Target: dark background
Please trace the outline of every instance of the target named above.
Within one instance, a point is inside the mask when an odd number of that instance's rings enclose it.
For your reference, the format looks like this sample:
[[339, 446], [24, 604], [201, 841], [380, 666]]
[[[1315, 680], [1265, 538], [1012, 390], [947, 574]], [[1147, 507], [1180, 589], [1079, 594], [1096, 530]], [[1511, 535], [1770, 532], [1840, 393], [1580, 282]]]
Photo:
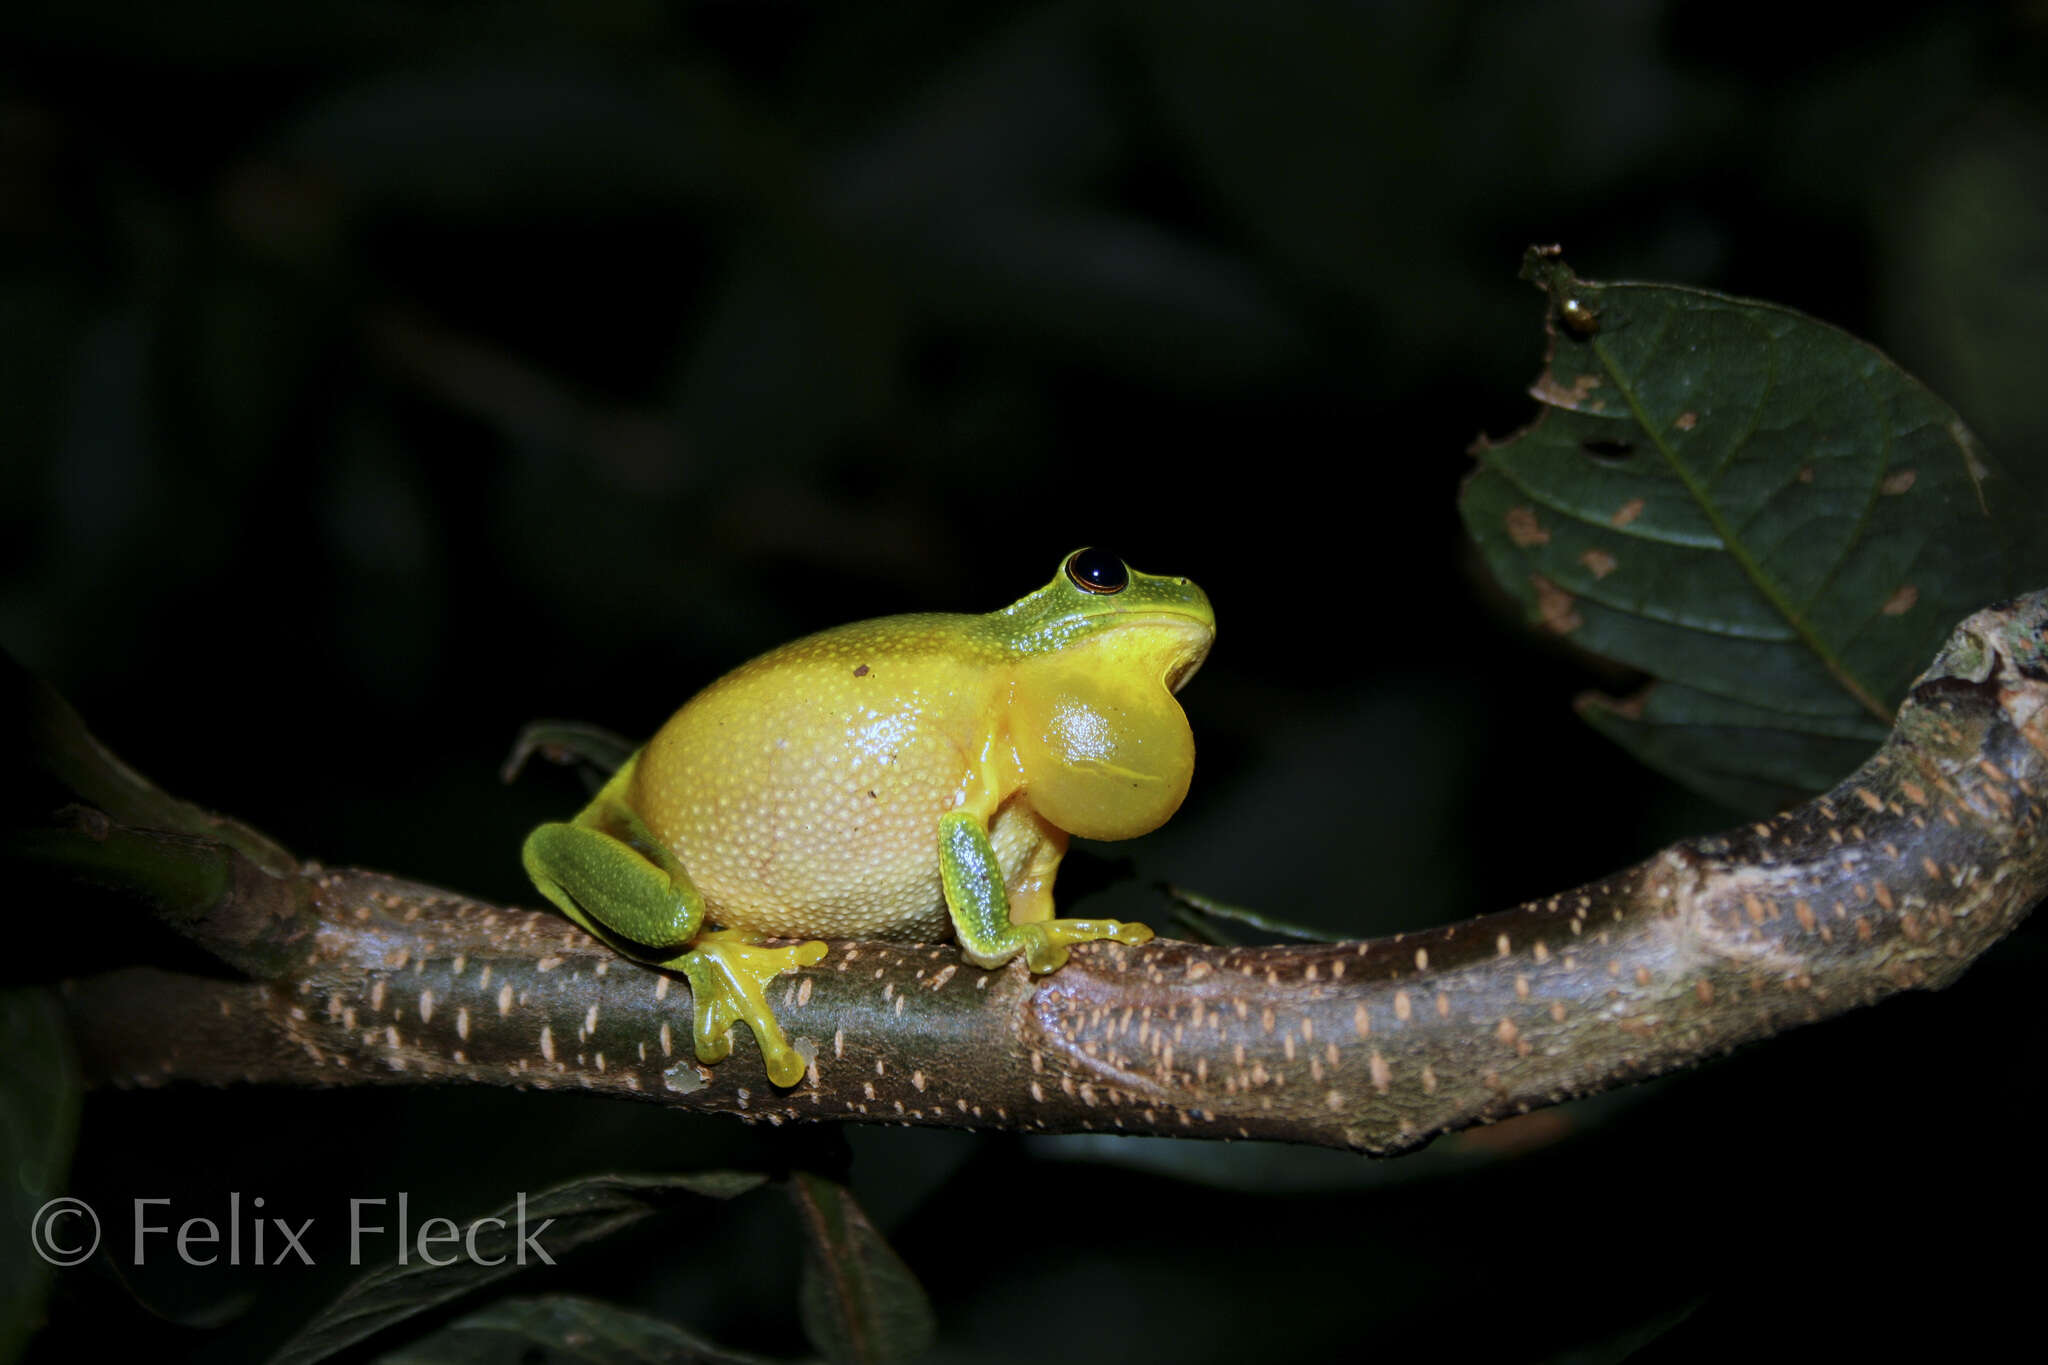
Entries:
[[[565, 715], [642, 736], [718, 671], [808, 629], [900, 610], [991, 610], [1038, 586], [1081, 543], [1202, 583], [1221, 621], [1214, 655], [1185, 695], [1202, 761], [1184, 811], [1160, 834], [1069, 861], [1064, 903], [1168, 924], [1155, 878], [1353, 935], [1439, 923], [1575, 884], [1729, 817], [1639, 769], [1570, 716], [1574, 691], [1631, 683], [1529, 635], [1480, 576], [1454, 512], [1468, 442], [1529, 420], [1543, 299], [1514, 275], [1524, 245], [1558, 240], [1584, 275], [1691, 283], [1790, 304], [1874, 340], [1941, 391], [2010, 462], [2048, 439], [2041, 363], [2048, 331], [2048, 9], [2037, 3], [1862, 10], [1826, 28], [1757, 3], [814, 4], [15, 4], [0, 19], [0, 644], [63, 689], [116, 751], [175, 792], [247, 819], [297, 851], [530, 904], [517, 842], [582, 799], [561, 771], [495, 776], [523, 721]], [[2038, 1219], [2039, 929], [2002, 946], [1953, 989], [1810, 1030], [1681, 1077], [1455, 1138], [1392, 1164], [1296, 1149], [865, 1130], [804, 1136], [557, 1094], [169, 1092], [91, 1098], [73, 1188], [104, 1206], [158, 1194], [198, 1207], [237, 1190], [339, 1229], [356, 1194], [475, 1213], [574, 1173], [830, 1158], [850, 1141], [853, 1185], [936, 1300], [943, 1359], [1315, 1359], [1364, 1351], [1579, 1362], [1773, 1342], [1973, 1341], [2019, 1314], [1990, 1239]], [[771, 1194], [662, 1224], [520, 1287], [605, 1293], [745, 1348], [795, 1353], [796, 1224]], [[64, 1275], [41, 1359], [140, 1334], [154, 1351], [236, 1360], [274, 1343], [346, 1279], [322, 1272]], [[37, 911], [110, 960], [130, 941], [85, 901]], [[223, 1337], [169, 1320], [233, 1316]]]

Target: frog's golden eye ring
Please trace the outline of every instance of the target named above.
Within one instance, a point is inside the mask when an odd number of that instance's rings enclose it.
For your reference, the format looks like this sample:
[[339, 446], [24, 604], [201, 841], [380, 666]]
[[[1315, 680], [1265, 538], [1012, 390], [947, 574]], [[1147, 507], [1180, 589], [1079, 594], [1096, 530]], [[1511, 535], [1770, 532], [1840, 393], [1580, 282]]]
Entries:
[[1087, 592], [1107, 595], [1119, 592], [1129, 585], [1128, 569], [1117, 556], [1107, 551], [1095, 548], [1084, 548], [1071, 554], [1065, 564], [1065, 573], [1076, 586]]

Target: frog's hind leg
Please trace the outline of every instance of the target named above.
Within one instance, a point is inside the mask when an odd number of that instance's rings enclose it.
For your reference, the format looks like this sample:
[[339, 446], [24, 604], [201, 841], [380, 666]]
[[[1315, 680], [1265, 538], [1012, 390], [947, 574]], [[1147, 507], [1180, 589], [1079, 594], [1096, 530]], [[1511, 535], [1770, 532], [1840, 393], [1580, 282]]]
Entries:
[[785, 1087], [796, 1085], [806, 1072], [806, 1061], [789, 1043], [764, 995], [766, 984], [784, 972], [819, 962], [829, 949], [820, 941], [770, 948], [742, 931], [713, 929], [698, 936], [690, 951], [659, 965], [684, 972], [690, 984], [694, 1008], [693, 1040], [697, 1059], [708, 1064], [723, 1060], [731, 1050], [730, 1026], [743, 1021], [753, 1033], [772, 1083]]
[[615, 833], [585, 816], [572, 823], [546, 823], [530, 833], [522, 850], [524, 865], [536, 887], [571, 919], [626, 955], [644, 960], [680, 949], [698, 933], [705, 915], [705, 903], [676, 857], [649, 834], [638, 819], [622, 808], [616, 812]]
[[703, 925], [706, 905], [677, 856], [635, 814], [627, 797], [639, 759], [637, 753], [616, 771], [604, 787], [572, 821], [543, 824], [529, 834], [522, 851], [524, 865], [536, 888], [569, 917], [625, 955], [644, 961], [669, 956], [689, 943]]
[[626, 800], [638, 754], [625, 763], [572, 822], [544, 824], [530, 834], [523, 849], [524, 863], [537, 888], [566, 915], [625, 955], [685, 974], [690, 983], [695, 1012], [693, 1034], [697, 1058], [710, 1064], [731, 1052], [730, 1026], [744, 1021], [754, 1033], [771, 1079], [782, 1087], [800, 1081], [807, 1065], [789, 1044], [764, 996], [765, 985], [780, 973], [820, 961], [828, 949], [822, 941], [772, 948], [739, 931], [702, 931], [708, 906], [674, 851], [657, 838]]

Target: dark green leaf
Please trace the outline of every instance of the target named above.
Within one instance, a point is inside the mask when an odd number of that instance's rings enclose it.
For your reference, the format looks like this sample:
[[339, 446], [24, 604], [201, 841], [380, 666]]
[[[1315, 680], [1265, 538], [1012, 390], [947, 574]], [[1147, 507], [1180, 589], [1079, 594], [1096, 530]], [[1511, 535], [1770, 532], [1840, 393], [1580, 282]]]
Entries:
[[800, 1298], [801, 1319], [811, 1343], [828, 1359], [840, 1365], [870, 1365], [911, 1359], [931, 1346], [935, 1329], [930, 1305], [920, 1285], [842, 1186], [811, 1174], [798, 1174], [789, 1185], [809, 1238]]
[[[1967, 413], [1976, 429], [2026, 478], [2048, 452], [2048, 410], [2038, 378], [2044, 325], [2048, 318], [2048, 174], [2048, 118], [2025, 105], [1996, 102], [1951, 131], [1923, 155], [1913, 177], [1887, 196], [1887, 262], [1875, 278], [1883, 283], [1890, 329], [1909, 346], [1916, 369]], [[1844, 120], [1863, 132], [1863, 120]]]
[[1546, 406], [1534, 425], [1499, 445], [1482, 442], [1460, 508], [1492, 571], [1537, 622], [1580, 647], [1650, 674], [1651, 687], [1628, 702], [1591, 701], [1581, 713], [1640, 757], [1701, 791], [1754, 811], [1830, 785], [1880, 741], [1908, 684], [1961, 616], [2016, 589], [2027, 575], [2027, 508], [1952, 410], [1867, 343], [1786, 309], [1692, 289], [1580, 281], [1550, 252], [1532, 251], [1524, 271], [1549, 293], [1550, 361], [1532, 392]]
[[529, 758], [537, 754], [553, 763], [576, 767], [594, 792], [629, 758], [637, 746], [612, 731], [582, 722], [548, 720], [530, 722], [520, 730], [511, 753], [501, 769], [501, 779], [508, 783], [516, 779]]
[[0, 990], [0, 1036], [8, 1044], [0, 1053], [0, 1173], [0, 1237], [5, 1237], [6, 1254], [0, 1256], [0, 1362], [14, 1361], [39, 1325], [52, 1263], [29, 1249], [48, 1247], [61, 1257], [66, 1249], [87, 1246], [87, 1216], [51, 1209], [48, 1203], [61, 1194], [71, 1157], [80, 1100], [80, 1087], [61, 1010], [48, 992], [30, 989]]
[[568, 1296], [508, 1298], [460, 1319], [412, 1344], [378, 1358], [387, 1365], [548, 1365], [552, 1362], [574, 1362], [578, 1365], [639, 1365], [647, 1361], [708, 1362], [712, 1365], [759, 1365], [760, 1357], [725, 1350], [684, 1329], [656, 1318], [594, 1300]]
[[[1308, 942], [1331, 943], [1343, 941], [1341, 937], [1320, 929], [1296, 924], [1261, 912], [1229, 904], [1168, 884], [1163, 888], [1168, 896], [1177, 903], [1176, 914], [1183, 922], [1201, 928], [1205, 934], [1217, 934], [1217, 927], [1208, 921], [1219, 919], [1234, 921], [1274, 935]], [[1211, 941], [1232, 942], [1226, 937], [1217, 937]]]
[[1788, 727], [1780, 715], [1676, 683], [1662, 682], [1623, 701], [1591, 692], [1577, 699], [1579, 715], [1646, 764], [1734, 808], [1758, 812], [1776, 810], [1831, 785], [1867, 757], [1878, 737], [1861, 719], [1845, 718], [1834, 735], [1823, 718], [1804, 718], [1798, 727]]
[[[724, 1171], [677, 1175], [591, 1177], [518, 1201], [492, 1214], [497, 1223], [463, 1223], [463, 1230], [476, 1226], [474, 1254], [465, 1243], [432, 1242], [427, 1249], [449, 1264], [434, 1266], [409, 1246], [404, 1264], [395, 1260], [367, 1273], [307, 1325], [278, 1354], [275, 1365], [309, 1365], [408, 1318], [534, 1265], [547, 1265], [579, 1246], [598, 1241], [677, 1202], [683, 1196], [733, 1197], [763, 1184], [765, 1177], [751, 1173]], [[364, 1215], [395, 1228], [396, 1211], [389, 1205]], [[411, 1236], [419, 1237], [423, 1215], [414, 1209]]]
[[170, 796], [119, 760], [97, 740], [74, 709], [57, 692], [0, 651], [0, 732], [21, 757], [18, 768], [6, 776], [22, 781], [32, 772], [43, 774], [65, 792], [132, 828], [180, 833], [234, 849], [267, 871], [281, 875], [296, 874], [298, 862], [284, 849], [249, 827]]

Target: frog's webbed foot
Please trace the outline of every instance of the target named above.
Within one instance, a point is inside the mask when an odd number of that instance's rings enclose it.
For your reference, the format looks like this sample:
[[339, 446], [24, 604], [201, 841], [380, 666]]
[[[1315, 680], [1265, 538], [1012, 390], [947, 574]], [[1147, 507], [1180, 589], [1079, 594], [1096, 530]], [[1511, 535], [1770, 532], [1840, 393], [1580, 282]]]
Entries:
[[827, 944], [816, 941], [780, 947], [764, 946], [742, 931], [718, 930], [700, 934], [690, 951], [661, 965], [684, 972], [690, 984], [694, 1008], [693, 1039], [697, 1059], [708, 1064], [722, 1060], [731, 1052], [731, 1025], [744, 1021], [754, 1035], [771, 1081], [779, 1086], [793, 1086], [803, 1078], [807, 1063], [790, 1045], [764, 995], [766, 985], [783, 972], [817, 963], [828, 953]]
[[1027, 966], [1032, 973], [1048, 973], [1063, 965], [1069, 958], [1068, 945], [1099, 940], [1111, 940], [1133, 946], [1147, 942], [1155, 936], [1147, 925], [1110, 919], [1052, 919], [1011, 926], [1022, 941], [1022, 951]]
[[1107, 919], [1053, 919], [1006, 926], [1002, 931], [976, 940], [961, 935], [963, 955], [978, 966], [993, 969], [1021, 955], [1031, 973], [1046, 974], [1064, 965], [1069, 959], [1069, 945], [1110, 939], [1133, 947], [1153, 939], [1153, 931], [1145, 924]]

